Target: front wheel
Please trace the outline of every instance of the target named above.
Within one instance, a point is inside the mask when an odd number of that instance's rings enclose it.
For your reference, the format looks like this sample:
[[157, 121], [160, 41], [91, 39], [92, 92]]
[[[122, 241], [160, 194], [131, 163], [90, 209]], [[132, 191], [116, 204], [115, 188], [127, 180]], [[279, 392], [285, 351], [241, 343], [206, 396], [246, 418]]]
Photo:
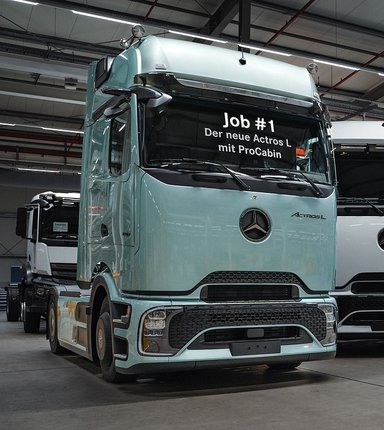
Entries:
[[49, 342], [51, 351], [55, 354], [62, 354], [66, 352], [66, 349], [59, 344], [57, 332], [57, 306], [54, 297], [50, 297], [49, 302], [48, 308], [47, 325], [47, 335]]
[[96, 349], [99, 360], [102, 373], [104, 379], [109, 382], [117, 382], [123, 379], [122, 375], [118, 374], [115, 367], [114, 361], [112, 339], [112, 329], [111, 318], [108, 299], [106, 297], [102, 304], [96, 327], [95, 339], [96, 343]]

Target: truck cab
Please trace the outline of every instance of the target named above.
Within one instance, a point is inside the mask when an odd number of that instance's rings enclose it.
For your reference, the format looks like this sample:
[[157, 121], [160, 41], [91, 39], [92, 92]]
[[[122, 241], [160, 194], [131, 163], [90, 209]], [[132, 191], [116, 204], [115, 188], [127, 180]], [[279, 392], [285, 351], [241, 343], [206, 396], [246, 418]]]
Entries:
[[48, 191], [34, 196], [30, 202], [17, 210], [17, 219], [16, 234], [27, 240], [27, 257], [22, 270], [22, 281], [18, 286], [17, 291], [9, 291], [8, 320], [19, 320], [19, 309], [24, 325], [25, 332], [38, 332], [40, 328], [40, 317], [46, 314], [48, 288], [56, 283], [74, 282], [76, 274], [79, 204], [79, 193], [56, 193]]
[[312, 78], [306, 69], [245, 53], [241, 63], [238, 51], [148, 35], [139, 40], [115, 58], [102, 60], [90, 66], [87, 92], [86, 125], [83, 148], [77, 285], [54, 287], [50, 293], [47, 333], [52, 352], [59, 353], [64, 348], [100, 363], [103, 376], [108, 381], [117, 381], [120, 376], [206, 367], [264, 364], [294, 368], [303, 361], [333, 358], [336, 351], [336, 305], [328, 293], [334, 286], [334, 272], [336, 207], [333, 153], [327, 133], [327, 115]]
[[384, 174], [384, 130], [382, 121], [342, 121], [333, 123], [331, 130], [334, 143], [338, 181], [336, 245], [336, 287], [332, 295], [336, 298], [339, 312], [338, 337], [341, 340], [384, 339]]

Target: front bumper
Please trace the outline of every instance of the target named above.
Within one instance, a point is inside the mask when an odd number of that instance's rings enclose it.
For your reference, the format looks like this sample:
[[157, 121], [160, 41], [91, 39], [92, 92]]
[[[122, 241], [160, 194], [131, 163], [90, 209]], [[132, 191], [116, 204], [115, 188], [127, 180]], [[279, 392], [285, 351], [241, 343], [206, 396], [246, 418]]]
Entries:
[[338, 307], [339, 316], [338, 331], [338, 338], [341, 340], [366, 339], [377, 339], [384, 338], [384, 295], [378, 294], [373, 295], [355, 294], [350, 291], [336, 292], [331, 293], [336, 300]]
[[[183, 370], [208, 367], [222, 367], [328, 359], [334, 357], [336, 350], [335, 334], [336, 326], [335, 318], [330, 325], [325, 312], [319, 307], [324, 306], [332, 308], [336, 319], [336, 310], [333, 300], [316, 299], [305, 302], [295, 301], [284, 303], [205, 304], [177, 303], [158, 303], [144, 310], [142, 302], [133, 303], [131, 324], [128, 330], [118, 327], [113, 328], [115, 336], [121, 339], [127, 337], [128, 353], [115, 355], [115, 365], [119, 372], [127, 374], [158, 372], [178, 369]], [[173, 307], [177, 310], [169, 321], [163, 325], [162, 341], [158, 343], [158, 349], [145, 350], [143, 338], [145, 334], [143, 319], [154, 309], [158, 310], [162, 307], [167, 311]], [[327, 344], [331, 330], [333, 340]], [[139, 332], [139, 339], [133, 334]], [[154, 332], [154, 341], [158, 333]]]

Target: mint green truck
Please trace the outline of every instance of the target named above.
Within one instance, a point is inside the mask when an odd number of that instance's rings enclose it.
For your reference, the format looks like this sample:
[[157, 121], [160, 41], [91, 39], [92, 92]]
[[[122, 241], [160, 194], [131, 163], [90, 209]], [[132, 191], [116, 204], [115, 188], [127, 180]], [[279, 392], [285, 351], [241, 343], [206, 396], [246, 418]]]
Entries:
[[52, 352], [59, 353], [67, 349], [99, 363], [104, 378], [110, 382], [143, 374], [205, 368], [266, 364], [272, 367], [294, 368], [304, 361], [334, 358], [336, 348], [337, 308], [329, 293], [335, 283], [335, 225], [336, 221], [335, 174], [327, 114], [311, 76], [305, 68], [237, 51], [164, 37], [145, 36], [114, 58], [107, 57], [91, 65], [89, 73], [82, 171], [77, 272], [77, 284], [52, 287], [48, 305], [47, 334]]

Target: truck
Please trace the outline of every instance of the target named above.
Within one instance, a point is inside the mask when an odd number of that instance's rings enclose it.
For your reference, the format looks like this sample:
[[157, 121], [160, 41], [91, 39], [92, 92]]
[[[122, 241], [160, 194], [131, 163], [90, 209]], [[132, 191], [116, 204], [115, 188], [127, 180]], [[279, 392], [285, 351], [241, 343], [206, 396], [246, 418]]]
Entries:
[[46, 316], [48, 293], [52, 285], [69, 283], [73, 284], [76, 280], [77, 247], [80, 194], [76, 192], [57, 192], [47, 191], [35, 195], [29, 203], [17, 209], [16, 234], [27, 240], [27, 258], [22, 267], [20, 283], [10, 284], [7, 288], [7, 321], [16, 321], [22, 319], [25, 333], [39, 333], [41, 318]]
[[335, 357], [337, 313], [336, 304], [328, 292], [334, 288], [336, 203], [334, 159], [328, 129], [331, 122], [312, 78], [306, 69], [270, 59], [219, 47], [149, 35], [142, 37], [114, 58], [107, 57], [89, 67], [82, 165], [77, 284], [55, 286], [49, 292], [47, 333], [51, 351], [58, 354], [69, 350], [100, 364], [103, 379], [113, 382], [146, 374], [204, 368], [267, 364], [272, 367], [291, 369], [308, 360], [329, 359]]
[[331, 130], [335, 148], [335, 155], [338, 183], [337, 211], [336, 272], [336, 287], [332, 295], [337, 301], [339, 312], [338, 337], [340, 341], [384, 339], [384, 174], [384, 130], [382, 121], [370, 121], [342, 121], [334, 122]]

